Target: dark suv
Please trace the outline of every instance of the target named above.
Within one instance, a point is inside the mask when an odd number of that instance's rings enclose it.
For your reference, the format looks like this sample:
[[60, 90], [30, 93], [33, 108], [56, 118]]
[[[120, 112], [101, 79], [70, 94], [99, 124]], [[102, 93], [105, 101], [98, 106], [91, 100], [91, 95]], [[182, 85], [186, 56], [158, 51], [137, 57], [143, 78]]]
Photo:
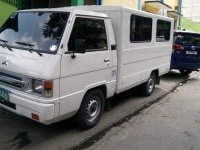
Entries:
[[189, 32], [183, 31], [179, 31], [174, 33], [174, 38], [173, 51], [171, 59], [171, 69], [178, 69], [182, 75], [189, 75], [192, 71], [197, 70], [200, 68], [200, 34], [198, 33]]

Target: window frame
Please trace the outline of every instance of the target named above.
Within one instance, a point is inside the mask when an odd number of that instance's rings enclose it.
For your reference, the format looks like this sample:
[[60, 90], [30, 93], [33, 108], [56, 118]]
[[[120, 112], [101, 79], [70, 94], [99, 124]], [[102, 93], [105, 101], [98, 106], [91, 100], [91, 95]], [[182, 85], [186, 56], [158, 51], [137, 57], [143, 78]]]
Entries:
[[[156, 42], [167, 42], [171, 40], [171, 33], [172, 23], [171, 22], [167, 20], [157, 19], [156, 26]], [[167, 40], [158, 41], [157, 38], [158, 26], [158, 22], [160, 21], [170, 23], [169, 35], [169, 39]]]
[[[129, 39], [130, 43], [151, 43], [152, 41], [152, 39], [153, 35], [152, 37], [153, 29], [153, 18], [145, 16], [133, 14], [131, 14], [130, 19], [130, 30]], [[132, 29], [131, 26], [132, 28], [132, 18], [133, 16], [137, 17], [141, 17], [143, 19], [144, 18], [152, 20], [151, 21], [151, 36], [150, 40], [136, 41], [131, 40], [131, 35], [132, 31], [131, 33]]]
[[107, 41], [106, 45], [107, 45], [106, 49], [101, 48], [99, 49], [86, 49], [85, 52], [93, 52], [100, 51], [98, 52], [103, 51], [107, 51], [109, 50], [109, 46], [108, 35], [107, 37], [108, 33], [106, 23], [105, 19], [106, 19], [105, 17], [95, 16], [97, 17], [86, 15], [76, 15], [74, 18], [71, 30], [68, 41], [67, 45], [68, 49], [69, 50], [66, 52], [70, 54], [74, 52], [72, 51], [70, 51], [69, 48], [68, 44], [69, 44], [70, 39], [73, 29], [76, 19], [78, 18], [91, 19], [102, 20], [104, 24], [106, 37], [106, 43]]

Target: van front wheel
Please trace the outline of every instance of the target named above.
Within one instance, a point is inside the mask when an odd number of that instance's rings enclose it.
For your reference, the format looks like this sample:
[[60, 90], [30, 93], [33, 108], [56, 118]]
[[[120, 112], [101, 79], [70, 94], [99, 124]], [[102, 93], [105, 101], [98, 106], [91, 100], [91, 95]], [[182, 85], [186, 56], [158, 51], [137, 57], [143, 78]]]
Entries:
[[104, 107], [105, 100], [104, 95], [102, 91], [98, 89], [96, 89], [87, 93], [84, 98], [81, 105], [79, 110], [75, 117], [77, 125], [84, 130], [89, 129], [95, 126], [99, 121], [101, 117]]
[[143, 84], [142, 85], [142, 92], [141, 90], [142, 94], [142, 95], [146, 96], [150, 96], [153, 92], [155, 88], [156, 78], [156, 74], [153, 72], [152, 72], [148, 80], [148, 81]]

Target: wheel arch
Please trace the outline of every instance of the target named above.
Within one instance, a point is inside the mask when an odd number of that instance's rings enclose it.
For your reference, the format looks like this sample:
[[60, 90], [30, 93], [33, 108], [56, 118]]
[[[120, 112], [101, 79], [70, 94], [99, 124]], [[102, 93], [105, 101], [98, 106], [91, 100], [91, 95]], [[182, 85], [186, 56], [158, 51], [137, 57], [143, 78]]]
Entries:
[[105, 100], [107, 97], [107, 86], [104, 84], [101, 85], [99, 85], [88, 89], [85, 93], [83, 97], [84, 98], [86, 94], [93, 90], [99, 89], [103, 92]]

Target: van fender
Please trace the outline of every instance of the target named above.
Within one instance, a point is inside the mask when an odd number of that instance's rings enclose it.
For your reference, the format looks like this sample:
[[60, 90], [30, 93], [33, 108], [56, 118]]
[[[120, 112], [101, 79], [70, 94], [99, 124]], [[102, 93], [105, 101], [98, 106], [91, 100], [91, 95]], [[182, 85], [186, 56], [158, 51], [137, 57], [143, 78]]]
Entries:
[[113, 85], [113, 81], [109, 82], [105, 81], [100, 81], [102, 82], [99, 82], [86, 86], [82, 92], [82, 99], [80, 104], [79, 107], [80, 108], [82, 101], [85, 95], [90, 91], [94, 89], [99, 88], [103, 91], [105, 95], [105, 99], [106, 99], [113, 96], [114, 95], [115, 87], [116, 86], [112, 86], [116, 84], [114, 83]]
[[86, 86], [83, 91], [83, 95], [82, 100], [88, 91], [89, 93], [89, 91], [99, 87], [105, 86], [105, 92], [104, 90], [105, 98], [107, 98], [107, 92], [108, 86], [106, 81], [101, 81], [103, 82], [99, 82]]
[[94, 89], [99, 88], [103, 86], [105, 87], [105, 91], [103, 91], [105, 95], [105, 100], [107, 98], [107, 94], [106, 96], [107, 90], [107, 82], [105, 81], [101, 81], [103, 82], [98, 82], [87, 86], [81, 91], [79, 92], [81, 93], [80, 102], [78, 105], [78, 108], [76, 112], [78, 112], [78, 110], [79, 110], [82, 103], [85, 95], [90, 91]]

